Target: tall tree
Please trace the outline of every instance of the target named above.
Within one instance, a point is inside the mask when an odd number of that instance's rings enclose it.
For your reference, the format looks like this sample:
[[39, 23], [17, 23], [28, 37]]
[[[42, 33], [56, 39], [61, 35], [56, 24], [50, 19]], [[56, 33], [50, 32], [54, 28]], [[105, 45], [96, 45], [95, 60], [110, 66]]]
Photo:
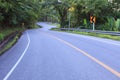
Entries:
[[60, 0], [62, 1], [54, 0], [50, 0], [50, 2], [45, 0], [43, 1], [45, 1], [47, 6], [50, 5], [48, 6], [53, 6], [53, 10], [54, 8], [57, 12], [60, 23], [61, 27], [62, 28], [66, 26], [68, 21], [67, 20], [68, 9], [71, 7], [71, 3], [74, 1], [70, 0]]
[[0, 0], [0, 19], [1, 17], [0, 22], [0, 26], [3, 26], [1, 27], [6, 26], [4, 27], [11, 26], [16, 26], [20, 25], [19, 26], [23, 23], [27, 26], [29, 26], [34, 23], [37, 19], [39, 14], [39, 10], [40, 12], [39, 8], [40, 4], [39, 6], [40, 1], [38, 0]]

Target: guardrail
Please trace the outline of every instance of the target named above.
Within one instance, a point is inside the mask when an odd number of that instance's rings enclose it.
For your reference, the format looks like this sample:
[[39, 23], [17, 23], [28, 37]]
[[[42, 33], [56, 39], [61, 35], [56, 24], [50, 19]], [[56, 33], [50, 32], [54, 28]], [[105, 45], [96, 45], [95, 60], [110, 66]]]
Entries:
[[120, 36], [120, 32], [110, 31], [106, 31], [98, 30], [94, 30], [94, 31], [89, 29], [85, 29], [73, 28], [60, 28], [60, 30], [64, 30], [75, 31], [88, 32], [90, 32], [98, 34], [106, 34], [116, 36]]

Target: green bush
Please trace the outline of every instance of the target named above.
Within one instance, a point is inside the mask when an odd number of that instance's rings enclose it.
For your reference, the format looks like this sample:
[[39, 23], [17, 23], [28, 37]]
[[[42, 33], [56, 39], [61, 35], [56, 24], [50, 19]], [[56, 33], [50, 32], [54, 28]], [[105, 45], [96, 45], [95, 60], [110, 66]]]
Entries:
[[0, 33], [0, 41], [4, 39], [3, 35], [4, 34]]
[[120, 19], [117, 19], [116, 24], [115, 22], [117, 30], [120, 31]]

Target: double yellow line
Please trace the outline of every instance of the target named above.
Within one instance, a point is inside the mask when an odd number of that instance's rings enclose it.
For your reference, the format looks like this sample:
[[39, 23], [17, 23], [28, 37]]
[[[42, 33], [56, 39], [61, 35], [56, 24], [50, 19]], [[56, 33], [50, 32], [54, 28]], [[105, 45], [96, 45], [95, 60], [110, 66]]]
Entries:
[[120, 78], [120, 73], [117, 71], [113, 69], [99, 60], [92, 56], [86, 52], [82, 50], [68, 42], [57, 37], [50, 34], [48, 34], [48, 35], [57, 40], [65, 44], [78, 51], [88, 57], [92, 60], [97, 63], [103, 67], [107, 70], [114, 74], [115, 75]]

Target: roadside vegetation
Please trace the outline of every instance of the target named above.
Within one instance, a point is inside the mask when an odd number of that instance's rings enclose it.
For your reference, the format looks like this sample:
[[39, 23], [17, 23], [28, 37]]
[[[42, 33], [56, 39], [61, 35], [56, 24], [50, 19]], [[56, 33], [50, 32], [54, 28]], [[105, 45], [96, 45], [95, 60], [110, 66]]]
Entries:
[[20, 34], [15, 35], [8, 43], [7, 43], [2, 47], [0, 51], [0, 55], [1, 55], [6, 51], [12, 47], [10, 46], [12, 46], [16, 43], [19, 38]]
[[98, 37], [103, 38], [109, 39], [116, 40], [120, 41], [120, 36], [116, 36], [105, 34], [98, 34], [90, 32], [86, 32], [74, 31], [66, 31], [68, 32], [78, 34], [86, 35]]
[[39, 20], [55, 22], [58, 22], [60, 24], [60, 28], [69, 28], [67, 27], [73, 28], [88, 29], [92, 29], [92, 23], [90, 21], [90, 16], [92, 16], [96, 18], [95, 23], [95, 29], [99, 30], [114, 31], [120, 31], [120, 0], [59, 0], [59, 3], [58, 0], [51, 0], [50, 2], [47, 0], [43, 0], [42, 2], [43, 8], [41, 14], [43, 15]]
[[[43, 3], [45, 7], [44, 7], [43, 11], [47, 12], [45, 13], [44, 13], [42, 18], [39, 18], [42, 20], [54, 22], [57, 21], [60, 25], [61, 26], [56, 25], [57, 27], [58, 28], [72, 28], [87, 29], [91, 29], [91, 31], [93, 27], [93, 23], [95, 23], [95, 30], [113, 31], [120, 31], [120, 0], [62, 0], [56, 1], [58, 0], [51, 0], [49, 3], [47, 0], [43, 0], [42, 5]], [[100, 34], [90, 33], [86, 32], [74, 31], [68, 31], [70, 32], [79, 34], [95, 36], [99, 37], [112, 39], [116, 40], [120, 40], [120, 38], [119, 36], [115, 36]], [[93, 17], [95, 17], [95, 22], [92, 18], [92, 22], [90, 19], [91, 15]], [[48, 12], [49, 14], [49, 15], [47, 14]], [[61, 30], [60, 29], [56, 29], [59, 30]], [[56, 30], [55, 28], [54, 30]], [[68, 32], [67, 30], [66, 32]]]
[[[92, 29], [92, 25], [94, 21], [95, 25], [95, 29], [97, 30], [116, 31], [120, 31], [120, 0], [0, 0], [0, 42], [4, 41], [9, 35], [16, 32], [17, 31], [21, 31], [21, 32], [27, 29], [36, 28], [37, 26], [35, 25], [37, 21], [46, 22], [58, 23], [61, 25], [55, 24], [53, 24], [59, 27], [57, 28], [73, 28], [88, 29]], [[95, 22], [92, 18], [92, 23], [90, 20], [90, 16], [95, 17]], [[77, 31], [76, 33], [78, 33]]]
[[90, 17], [91, 15], [95, 17], [96, 17], [95, 25], [95, 29], [99, 30], [116, 31], [120, 31], [120, 0], [49, 0], [51, 1], [47, 0], [0, 0], [0, 37], [1, 35], [0, 39], [3, 39], [5, 34], [3, 33], [2, 32], [3, 29], [9, 29], [13, 27], [19, 28], [23, 28], [24, 27], [26, 29], [35, 27], [35, 23], [39, 21], [52, 22], [61, 24], [58, 26], [61, 28], [69, 28], [67, 27], [73, 28], [88, 29], [92, 29], [92, 24], [90, 21]]
[[107, 34], [103, 34], [91, 32], [84, 32], [78, 31], [74, 30], [76, 31], [64, 30], [60, 30], [60, 28], [53, 28], [50, 30], [59, 31], [66, 32], [76, 34], [85, 35], [98, 37], [103, 38], [115, 40], [120, 41], [120, 36], [115, 36]]
[[[0, 55], [4, 52], [10, 48], [12, 47], [10, 46], [13, 46], [17, 41], [22, 33], [25, 29], [24, 28], [16, 27], [18, 28], [14, 27], [10, 27], [12, 28], [6, 28], [1, 30], [0, 35]], [[3, 44], [3, 45], [2, 46], [2, 44]]]
[[[27, 29], [33, 28], [37, 28], [39, 26], [36, 26], [36, 22], [37, 22], [40, 15], [40, 8], [41, 10], [40, 2], [42, 1], [38, 0], [0, 0], [0, 47], [1, 45], [0, 50], [0, 54], [9, 49], [17, 40], [23, 31]], [[6, 39], [9, 39], [10, 36], [14, 34], [17, 34], [13, 36], [12, 39], [8, 40]], [[9, 42], [5, 43], [6, 44], [2, 46], [2, 44], [6, 41], [7, 41]]]
[[9, 34], [11, 34], [15, 32], [21, 32], [25, 29], [21, 28], [11, 27], [13, 28], [10, 28], [2, 29], [0, 33], [0, 41], [5, 40], [3, 39], [7, 36], [9, 36]]

